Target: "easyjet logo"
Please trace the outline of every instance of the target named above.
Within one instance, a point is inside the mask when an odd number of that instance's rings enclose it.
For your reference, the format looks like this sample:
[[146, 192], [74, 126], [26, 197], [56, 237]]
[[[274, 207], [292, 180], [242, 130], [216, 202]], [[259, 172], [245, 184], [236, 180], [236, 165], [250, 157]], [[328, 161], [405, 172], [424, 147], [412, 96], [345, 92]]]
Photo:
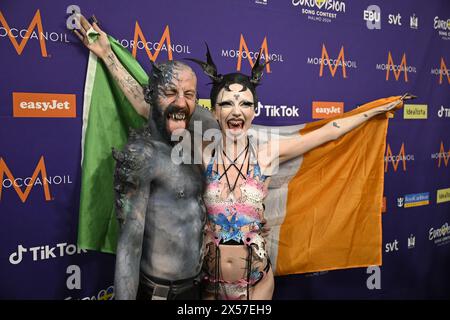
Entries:
[[[47, 174], [44, 158], [42, 155], [31, 177], [25, 179], [19, 178], [15, 178], [3, 158], [0, 157], [0, 178], [1, 182], [0, 187], [0, 201], [2, 198], [2, 192], [4, 187], [7, 188], [12, 186], [23, 203], [26, 201], [34, 185], [41, 184], [43, 187], [45, 200], [48, 201], [52, 200], [51, 198], [48, 179]], [[25, 191], [22, 191], [21, 186], [25, 185]], [[41, 179], [37, 178], [40, 173]]]
[[[30, 23], [27, 29], [21, 30], [20, 32], [16, 29], [10, 27], [2, 11], [0, 11], [0, 23], [3, 27], [7, 36], [10, 40], [18, 55], [21, 55], [29, 39], [33, 37], [38, 38], [39, 40], [41, 52], [42, 57], [48, 57], [46, 46], [46, 42], [44, 36], [44, 31], [42, 23], [41, 15], [39, 9], [38, 9], [35, 14]], [[16, 39], [20, 34], [21, 38], [20, 44]], [[32, 31], [36, 29], [38, 30], [37, 34]], [[25, 30], [25, 33], [21, 32]]]
[[438, 159], [438, 168], [440, 168], [442, 163], [447, 167], [449, 161], [450, 155], [450, 148], [449, 151], [445, 151], [444, 145], [442, 141], [441, 140], [440, 149], [438, 153], [436, 153], [432, 154], [431, 157], [433, 159]]
[[[251, 68], [253, 67], [260, 54], [261, 54], [260, 60], [263, 62], [267, 61], [274, 62], [284, 62], [282, 54], [273, 52], [269, 52], [269, 47], [268, 43], [267, 36], [264, 37], [260, 46], [255, 50], [250, 50], [245, 38], [243, 34], [241, 34], [240, 37], [238, 50], [234, 49], [222, 49], [221, 53], [222, 57], [237, 59], [236, 71], [241, 71], [242, 67], [242, 61], [248, 61]], [[267, 73], [271, 73], [271, 64], [266, 64], [265, 68]]]
[[408, 73], [417, 73], [417, 70], [415, 66], [407, 65], [406, 53], [403, 53], [402, 58], [400, 64], [395, 64], [392, 55], [390, 51], [388, 52], [388, 56], [387, 63], [385, 64], [377, 64], [375, 69], [379, 70], [386, 71], [386, 81], [388, 81], [392, 70], [392, 72], [396, 81], [398, 81], [403, 71], [403, 73], [405, 82], [408, 82]]
[[357, 68], [356, 62], [345, 58], [345, 53], [344, 46], [341, 46], [337, 59], [332, 59], [329, 54], [324, 43], [322, 46], [321, 57], [307, 57], [307, 64], [320, 65], [319, 75], [321, 78], [324, 74], [324, 69], [328, 68], [333, 78], [337, 71], [338, 67], [341, 67], [342, 73], [342, 78], [347, 78], [347, 68]]
[[64, 94], [42, 93], [35, 93], [13, 92], [13, 117], [29, 117], [58, 118], [76, 118], [76, 94]]
[[330, 118], [344, 113], [344, 103], [342, 102], [338, 102], [318, 101], [313, 101], [312, 106], [312, 118], [315, 119], [319, 119]]
[[406, 154], [405, 151], [405, 147], [403, 142], [397, 155], [393, 155], [390, 145], [391, 144], [387, 144], [387, 146], [385, 156], [385, 172], [387, 172], [389, 163], [392, 163], [393, 169], [394, 167], [394, 172], [396, 172], [401, 161], [402, 165], [403, 171], [406, 171], [406, 161], [414, 161], [414, 155], [412, 154]]

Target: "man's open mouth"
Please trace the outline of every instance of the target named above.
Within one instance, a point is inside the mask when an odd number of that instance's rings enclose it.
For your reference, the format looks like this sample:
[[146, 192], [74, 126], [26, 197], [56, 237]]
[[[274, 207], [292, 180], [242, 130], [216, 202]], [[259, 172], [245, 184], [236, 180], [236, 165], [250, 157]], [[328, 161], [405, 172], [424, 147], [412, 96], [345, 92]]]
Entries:
[[187, 116], [185, 112], [183, 111], [178, 112], [168, 113], [168, 114], [167, 118], [170, 119], [177, 121], [180, 120], [186, 120]]
[[241, 119], [230, 119], [232, 120], [228, 120], [227, 123], [229, 129], [243, 129], [244, 125], [244, 121]]
[[188, 117], [188, 113], [184, 110], [174, 110], [172, 111], [167, 113], [167, 129], [171, 132], [175, 131], [177, 129], [186, 129], [187, 127]]

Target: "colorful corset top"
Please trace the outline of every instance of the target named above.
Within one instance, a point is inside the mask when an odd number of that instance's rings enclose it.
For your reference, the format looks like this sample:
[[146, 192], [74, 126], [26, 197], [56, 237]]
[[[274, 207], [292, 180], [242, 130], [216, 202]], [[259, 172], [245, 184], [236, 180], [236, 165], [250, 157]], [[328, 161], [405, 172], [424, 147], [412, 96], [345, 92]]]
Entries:
[[264, 183], [268, 177], [261, 174], [260, 166], [257, 163], [253, 165], [253, 169], [249, 171], [239, 187], [241, 194], [239, 199], [235, 199], [234, 192], [231, 192], [226, 199], [222, 199], [221, 194], [222, 190], [220, 187], [220, 177], [218, 172], [213, 170], [213, 166], [215, 158], [213, 156], [205, 173], [207, 182], [207, 186], [204, 196], [204, 201], [207, 209], [208, 217], [208, 229], [209, 241], [213, 240], [215, 244], [224, 243], [231, 240], [248, 245], [254, 242], [260, 231], [264, 208], [263, 207], [263, 201], [267, 194], [267, 188]]

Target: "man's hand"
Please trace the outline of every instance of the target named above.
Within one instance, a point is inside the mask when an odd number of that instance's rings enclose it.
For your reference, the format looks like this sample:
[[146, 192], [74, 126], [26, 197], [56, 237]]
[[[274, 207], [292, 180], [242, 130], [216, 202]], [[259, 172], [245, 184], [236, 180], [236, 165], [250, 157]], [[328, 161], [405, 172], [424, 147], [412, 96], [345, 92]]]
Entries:
[[101, 30], [96, 22], [90, 23], [82, 14], [76, 14], [80, 22], [80, 29], [73, 31], [76, 35], [88, 49], [94, 53], [98, 58], [102, 60], [120, 88], [138, 114], [148, 119], [149, 115], [149, 105], [146, 103], [142, 86], [136, 81], [117, 58], [112, 49], [106, 33]]
[[[96, 22], [92, 23], [92, 26], [89, 22], [83, 15], [79, 14], [77, 16], [80, 21], [80, 26], [81, 26], [79, 30], [74, 29], [74, 32], [84, 45], [98, 57], [104, 60], [107, 56], [107, 55], [111, 53], [111, 46], [108, 38], [106, 33], [99, 28]], [[98, 33], [97, 39], [93, 41], [89, 41], [89, 36], [87, 33], [92, 30]]]

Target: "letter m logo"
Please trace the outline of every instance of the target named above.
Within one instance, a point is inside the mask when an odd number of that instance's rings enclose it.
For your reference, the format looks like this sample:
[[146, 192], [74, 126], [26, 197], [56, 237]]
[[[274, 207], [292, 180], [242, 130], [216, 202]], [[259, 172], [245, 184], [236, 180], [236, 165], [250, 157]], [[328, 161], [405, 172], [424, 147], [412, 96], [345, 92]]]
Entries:
[[407, 72], [406, 55], [405, 53], [403, 54], [399, 70], [395, 70], [395, 67], [392, 56], [390, 50], [388, 53], [388, 58], [386, 74], [386, 81], [389, 81], [390, 69], [391, 66], [396, 80], [397, 82], [402, 72], [402, 68], [403, 66], [404, 76], [405, 82], [408, 82]]
[[394, 168], [394, 172], [396, 172], [397, 171], [400, 160], [402, 160], [403, 164], [403, 171], [406, 171], [406, 159], [405, 152], [404, 143], [402, 143], [399, 153], [397, 156], [397, 159], [394, 159], [394, 157], [392, 153], [391, 148], [389, 144], [387, 146], [385, 158], [385, 172], [387, 172], [389, 162], [392, 162], [392, 164]]
[[[237, 71], [241, 71], [242, 59], [243, 54], [243, 50], [245, 50], [250, 66], [253, 68], [254, 64], [254, 62], [250, 55], [250, 53], [244, 37], [241, 33], [240, 38], [238, 56], [237, 67]], [[261, 52], [257, 54], [263, 54], [263, 55], [266, 59], [267, 60], [269, 56], [268, 48], [267, 37], [264, 37], [263, 41], [260, 48], [261, 48]], [[267, 73], [271, 73], [270, 66], [270, 64], [266, 64], [266, 69]], [[256, 59], [258, 57], [255, 57], [255, 61]]]
[[27, 185], [24, 193], [17, 184], [16, 180], [6, 164], [4, 160], [0, 156], [0, 201], [2, 197], [2, 189], [4, 185], [4, 174], [9, 179], [20, 199], [23, 203], [26, 201], [34, 185], [36, 180], [39, 173], [41, 174], [42, 182], [44, 188], [45, 200], [50, 202], [51, 198], [48, 182], [46, 168], [43, 155], [41, 157], [34, 171], [30, 181]]
[[450, 150], [446, 152], [442, 140], [441, 143], [440, 148], [439, 155], [442, 155], [442, 158], [441, 156], [437, 157], [439, 158], [438, 163], [438, 168], [440, 168], [441, 164], [441, 160], [443, 159], [445, 167], [447, 167], [450, 156]]
[[46, 44], [45, 40], [43, 36], [43, 29], [41, 16], [39, 10], [37, 10], [25, 34], [19, 44], [15, 38], [19, 36], [13, 36], [11, 29], [6, 20], [2, 12], [0, 10], [0, 24], [2, 24], [6, 31], [8, 37], [12, 43], [18, 55], [21, 55], [25, 47], [27, 42], [30, 38], [32, 31], [37, 27], [42, 57], [47, 57], [47, 53]]
[[450, 83], [450, 74], [449, 70], [448, 70], [443, 57], [441, 57], [440, 69], [440, 73], [439, 84], [442, 84], [443, 82], [443, 75], [445, 74], [447, 78], [449, 85]]
[[134, 39], [134, 43], [132, 51], [132, 55], [135, 59], [136, 57], [139, 39], [143, 43], [147, 54], [149, 59], [154, 63], [157, 58], [165, 42], [167, 44], [168, 60], [173, 60], [170, 33], [169, 27], [167, 24], [164, 31], [158, 44], [154, 54], [150, 51], [150, 48], [148, 48], [147, 41], [137, 20], [135, 26]]
[[327, 62], [329, 68], [332, 75], [332, 77], [334, 77], [340, 62], [341, 62], [342, 66], [342, 68], [343, 78], [347, 78], [346, 72], [345, 61], [344, 51], [344, 47], [342, 46], [335, 64], [333, 68], [332, 64], [329, 57], [327, 50], [324, 44], [323, 43], [322, 50], [320, 66], [320, 71], [319, 76], [321, 77], [323, 76], [323, 72], [325, 61]]

